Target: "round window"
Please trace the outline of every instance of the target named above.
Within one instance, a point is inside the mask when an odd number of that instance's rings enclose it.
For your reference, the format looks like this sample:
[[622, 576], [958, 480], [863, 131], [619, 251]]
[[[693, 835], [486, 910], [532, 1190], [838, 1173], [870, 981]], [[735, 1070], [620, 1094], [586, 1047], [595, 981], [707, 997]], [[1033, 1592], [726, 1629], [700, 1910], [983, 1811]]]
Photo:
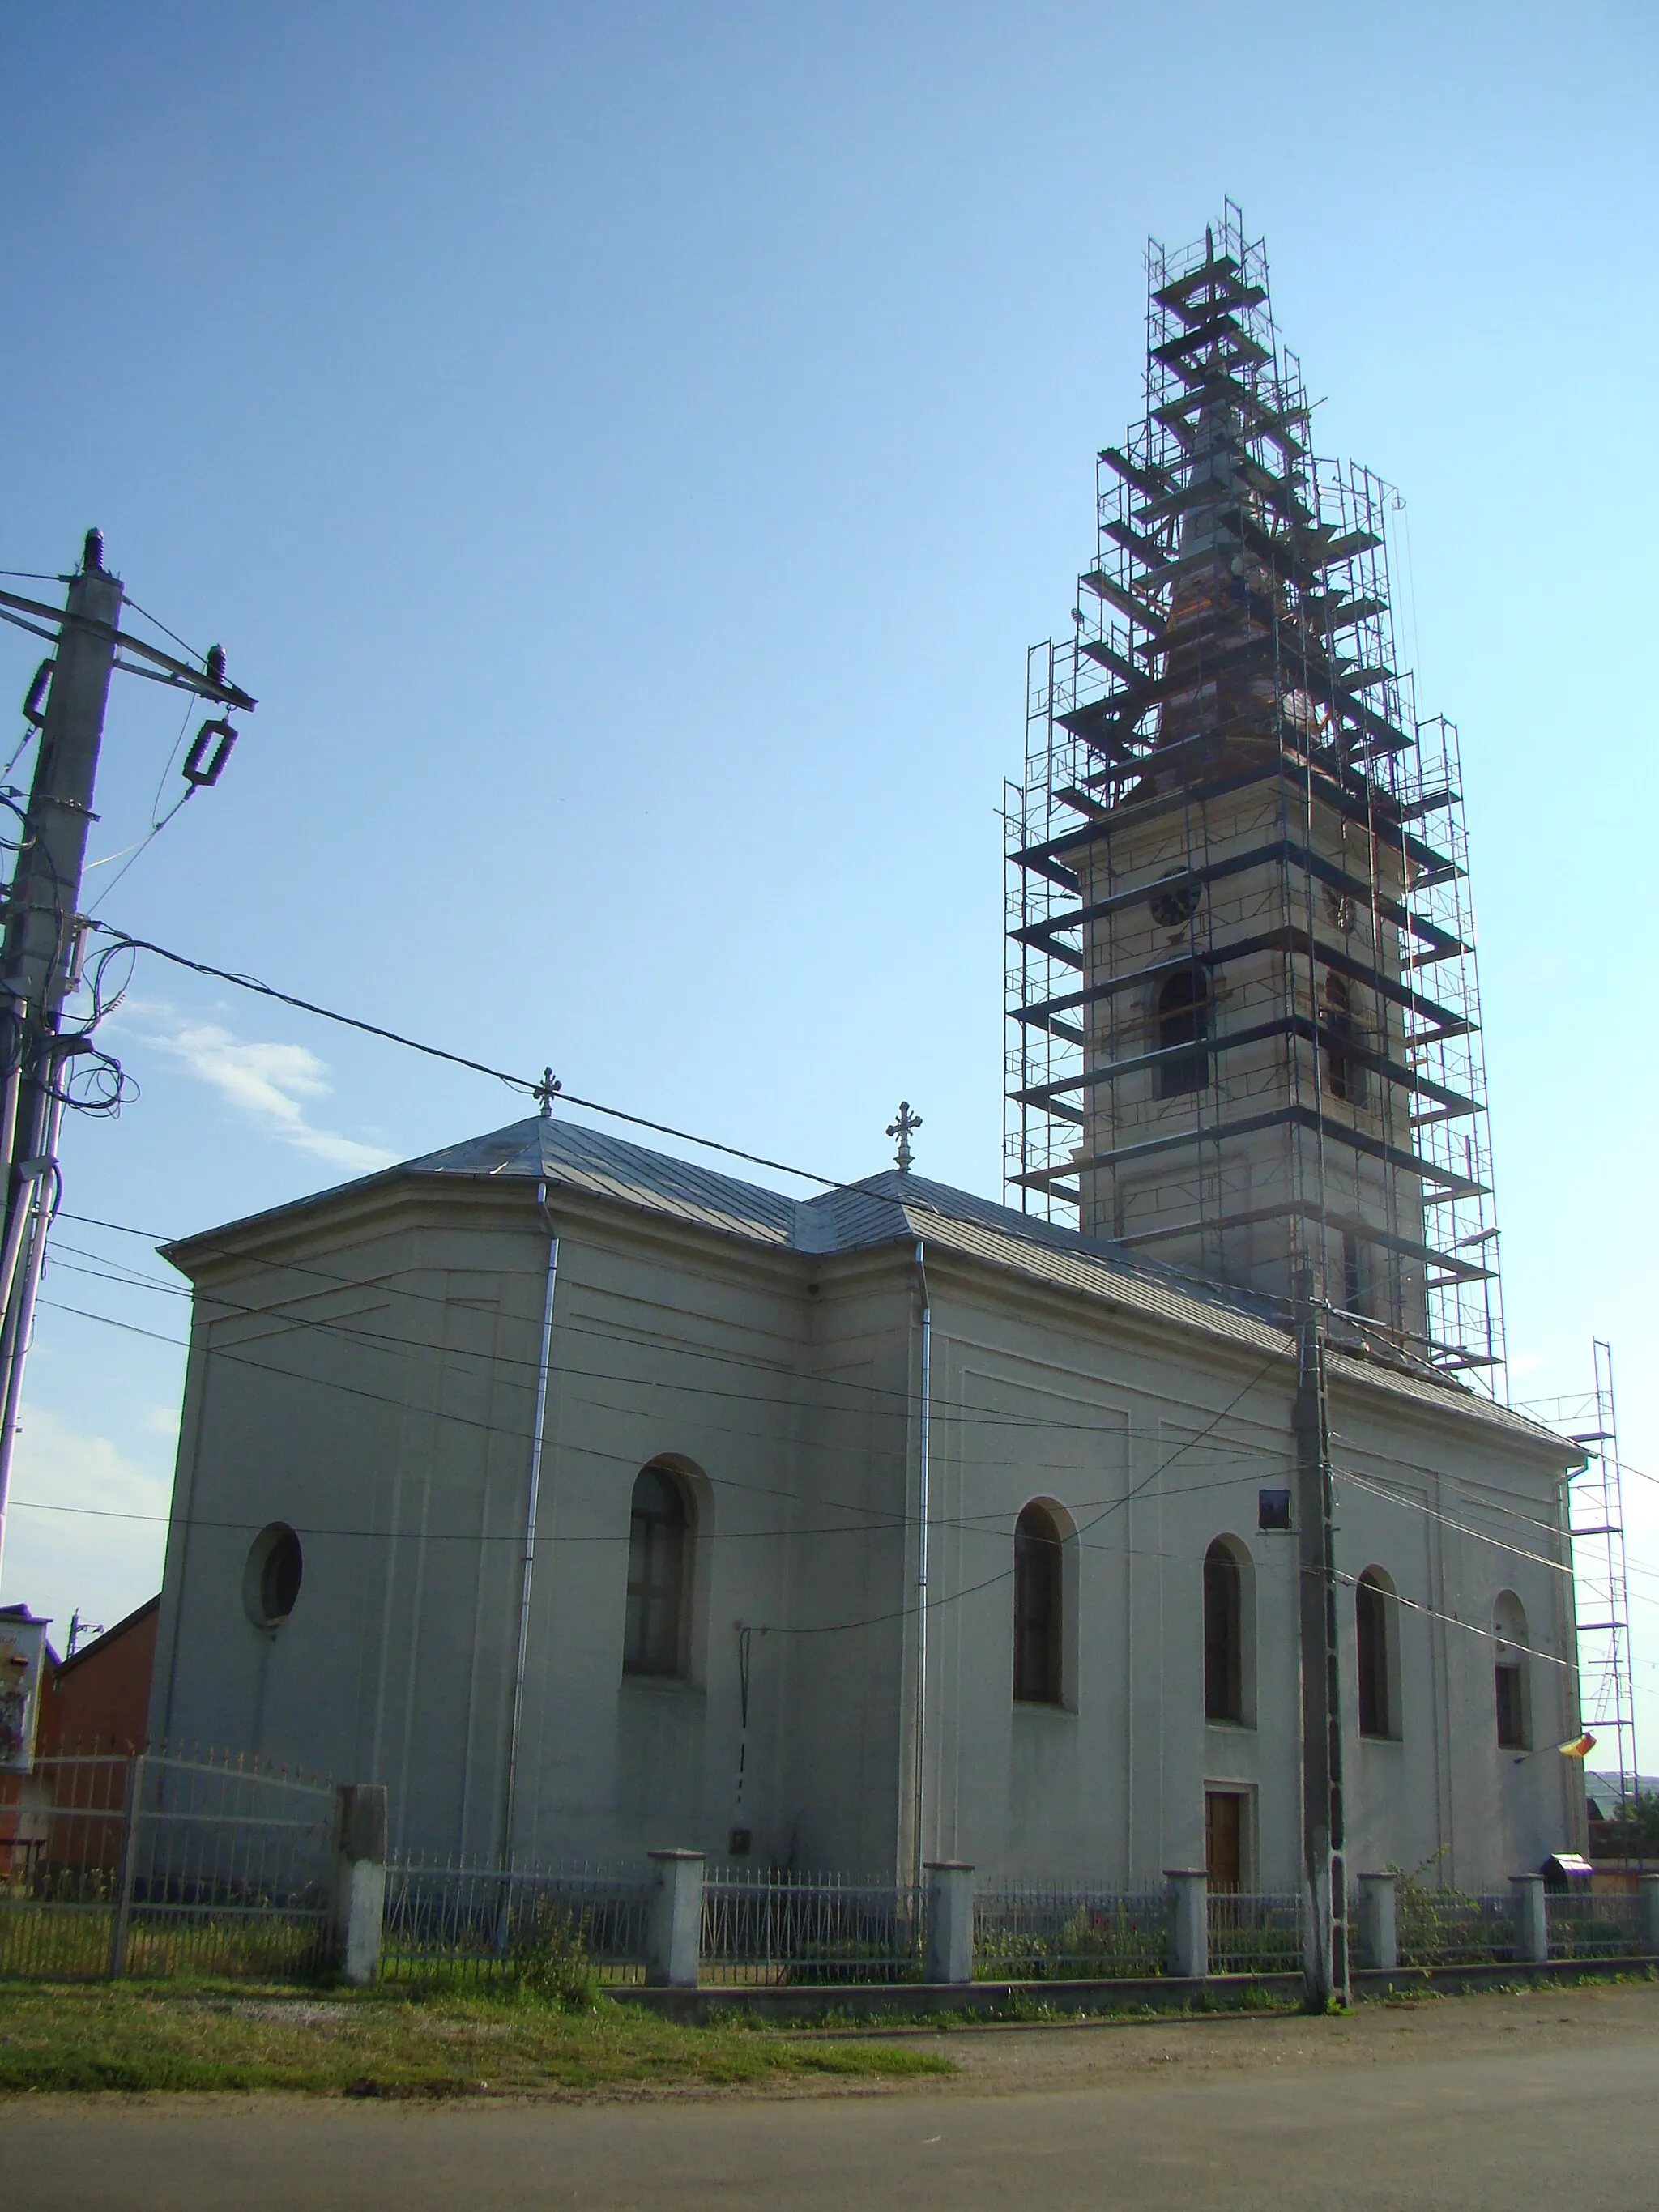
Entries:
[[289, 1618], [297, 1600], [304, 1571], [301, 1544], [295, 1530], [285, 1523], [275, 1522], [265, 1528], [251, 1546], [245, 1571], [243, 1591], [245, 1607], [252, 1623], [261, 1629], [275, 1629]]

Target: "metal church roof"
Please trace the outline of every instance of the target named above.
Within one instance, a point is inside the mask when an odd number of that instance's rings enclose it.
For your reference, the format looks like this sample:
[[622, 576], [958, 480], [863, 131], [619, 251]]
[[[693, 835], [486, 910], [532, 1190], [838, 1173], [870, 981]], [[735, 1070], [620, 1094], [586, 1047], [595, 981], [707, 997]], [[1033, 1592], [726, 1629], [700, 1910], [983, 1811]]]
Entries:
[[[349, 1192], [416, 1178], [482, 1183], [534, 1181], [775, 1250], [825, 1256], [921, 1241], [928, 1249], [1108, 1303], [1152, 1322], [1289, 1358], [1295, 1350], [1291, 1317], [1280, 1300], [1208, 1279], [909, 1172], [887, 1171], [800, 1200], [562, 1118], [538, 1115], [418, 1158], [233, 1228], [283, 1218]], [[1333, 1370], [1437, 1412], [1497, 1424], [1536, 1446], [1550, 1433], [1428, 1368], [1390, 1358], [1358, 1355], [1333, 1347]], [[205, 1236], [166, 1247], [167, 1256], [180, 1260], [210, 1243]], [[1564, 1464], [1576, 1454], [1563, 1443]]]

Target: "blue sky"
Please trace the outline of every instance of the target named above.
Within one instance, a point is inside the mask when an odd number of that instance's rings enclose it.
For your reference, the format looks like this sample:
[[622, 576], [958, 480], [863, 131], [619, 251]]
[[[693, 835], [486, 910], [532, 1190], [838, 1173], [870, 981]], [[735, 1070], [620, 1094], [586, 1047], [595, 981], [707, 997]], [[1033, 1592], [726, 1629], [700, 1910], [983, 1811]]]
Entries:
[[[1021, 753], [1024, 647], [1064, 623], [1091, 532], [1092, 453], [1139, 411], [1146, 234], [1184, 243], [1231, 193], [1269, 247], [1278, 317], [1305, 365], [1323, 449], [1368, 461], [1404, 492], [1412, 558], [1400, 623], [1423, 704], [1462, 730], [1516, 1395], [1582, 1388], [1593, 1332], [1614, 1343], [1627, 1459], [1659, 1474], [1650, 1123], [1656, 1059], [1643, 945], [1655, 785], [1651, 595], [1655, 19], [1641, 6], [1312, 7], [926, 6], [101, 5], [11, 10], [0, 33], [7, 438], [0, 567], [58, 571], [95, 521], [137, 603], [199, 647], [216, 637], [259, 705], [228, 773], [132, 865], [103, 911], [131, 931], [532, 1073], [550, 1059], [572, 1089], [848, 1176], [877, 1169], [901, 1092], [925, 1113], [919, 1162], [941, 1179], [997, 1188], [1002, 1085], [1000, 788]], [[510, 1094], [148, 963], [106, 1035], [143, 1091], [118, 1122], [79, 1121], [66, 1140], [69, 1209], [167, 1234], [208, 1224], [515, 1117]], [[180, 1354], [64, 1308], [179, 1337], [184, 1301], [74, 1269], [167, 1273], [141, 1239], [64, 1223], [32, 1364], [18, 1497], [137, 1516], [164, 1513]], [[155, 1585], [161, 1523], [18, 1510], [4, 1559], [4, 1595], [108, 1620]], [[142, 835], [179, 727], [167, 695], [123, 678], [109, 719], [94, 858]], [[1659, 1686], [1659, 1486], [1632, 1479], [1639, 1673]], [[21, 698], [36, 653], [0, 635], [0, 697]]]

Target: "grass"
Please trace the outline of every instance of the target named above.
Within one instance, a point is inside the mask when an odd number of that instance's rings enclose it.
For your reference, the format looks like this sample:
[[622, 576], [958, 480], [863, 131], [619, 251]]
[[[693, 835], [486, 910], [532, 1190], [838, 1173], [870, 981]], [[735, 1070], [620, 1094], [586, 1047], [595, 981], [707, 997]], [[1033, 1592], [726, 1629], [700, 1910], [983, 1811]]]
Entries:
[[723, 2024], [690, 2028], [602, 1998], [581, 2013], [516, 1992], [353, 1990], [204, 1982], [161, 1984], [0, 1984], [0, 2091], [289, 2090], [327, 2094], [418, 2098], [547, 2093], [574, 2094], [649, 2086], [763, 2087], [830, 2076], [878, 2080], [951, 2073], [950, 2061], [886, 2044], [802, 2039], [785, 2031]]

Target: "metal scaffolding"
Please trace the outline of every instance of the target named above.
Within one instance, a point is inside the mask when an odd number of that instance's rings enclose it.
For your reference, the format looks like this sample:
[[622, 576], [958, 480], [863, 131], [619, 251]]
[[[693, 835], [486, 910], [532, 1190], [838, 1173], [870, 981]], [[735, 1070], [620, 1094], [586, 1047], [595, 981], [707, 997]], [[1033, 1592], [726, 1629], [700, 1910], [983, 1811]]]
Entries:
[[1421, 721], [1394, 646], [1386, 549], [1397, 498], [1370, 470], [1314, 456], [1302, 370], [1273, 322], [1265, 254], [1231, 202], [1202, 241], [1177, 253], [1148, 245], [1146, 414], [1097, 459], [1096, 556], [1080, 578], [1070, 635], [1031, 649], [1024, 776], [1007, 787], [1009, 1090], [1006, 1176], [1011, 1202], [1224, 1279], [1286, 1295], [1308, 1274], [1350, 1335], [1496, 1383], [1503, 1356], [1498, 1257], [1456, 732], [1442, 720]]
[[[1593, 1389], [1586, 1394], [1531, 1401], [1522, 1408], [1563, 1431], [1589, 1455], [1586, 1466], [1571, 1477], [1570, 1528], [1573, 1567], [1580, 1705], [1583, 1723], [1599, 1740], [1598, 1768], [1610, 1777], [1616, 1772], [1620, 1806], [1632, 1802], [1638, 1781], [1620, 1463], [1611, 1345], [1600, 1339], [1593, 1340]], [[1604, 1753], [1611, 1750], [1617, 1765], [1607, 1766]]]

